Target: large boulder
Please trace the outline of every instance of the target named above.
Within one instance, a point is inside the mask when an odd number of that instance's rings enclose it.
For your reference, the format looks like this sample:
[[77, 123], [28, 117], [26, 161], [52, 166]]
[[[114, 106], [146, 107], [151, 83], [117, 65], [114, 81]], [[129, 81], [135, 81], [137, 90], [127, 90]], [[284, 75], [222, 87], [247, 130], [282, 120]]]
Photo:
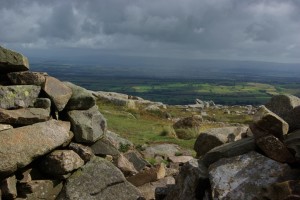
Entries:
[[286, 121], [288, 122], [288, 117], [290, 113], [295, 107], [300, 106], [300, 100], [298, 97], [291, 95], [275, 95], [277, 96], [273, 96], [270, 100], [265, 106], [270, 110], [281, 117], [282, 118]]
[[238, 127], [232, 126], [234, 127], [229, 127], [215, 128], [207, 130], [206, 132], [200, 133], [194, 145], [194, 149], [197, 153], [197, 157], [199, 157], [203, 155], [213, 148], [224, 144], [230, 142], [235, 141], [235, 138], [240, 138], [239, 136], [247, 131], [247, 127]]
[[43, 86], [45, 82], [46, 78], [44, 77], [48, 74], [39, 72], [33, 72], [27, 71], [25, 72], [16, 72], [8, 73], [7, 75], [11, 82], [15, 85], [32, 85]]
[[35, 101], [37, 98], [40, 92], [41, 88], [40, 86], [28, 85], [17, 85], [15, 86], [0, 86], [0, 108], [6, 109], [10, 109], [21, 108], [32, 106]]
[[4, 123], [16, 125], [29, 125], [40, 122], [47, 121], [50, 119], [50, 115], [49, 111], [41, 108], [24, 108], [13, 110], [9, 110], [1, 109], [0, 107], [0, 123]]
[[68, 113], [69, 119], [71, 123], [72, 130], [74, 133], [75, 137], [75, 141], [78, 142], [91, 143], [96, 141], [100, 138], [104, 136], [106, 129], [106, 121], [102, 114], [99, 111], [97, 106], [95, 106], [87, 110], [77, 110], [69, 111]]
[[65, 107], [72, 95], [72, 89], [63, 84], [62, 82], [57, 79], [53, 77], [47, 76], [46, 79], [43, 89], [53, 102], [56, 107], [58, 111], [62, 111]]
[[247, 200], [252, 200], [257, 194], [260, 189], [267, 186], [280, 180], [282, 174], [286, 173], [291, 170], [288, 165], [279, 163], [264, 156], [255, 152], [252, 152], [235, 157], [222, 159], [212, 164], [209, 168], [209, 177], [211, 185], [212, 191], [213, 199], [227, 199], [238, 200], [242, 199]]
[[39, 164], [40, 168], [44, 173], [52, 175], [63, 175], [73, 171], [84, 165], [84, 161], [82, 160], [78, 154], [77, 154], [72, 150], [55, 150], [42, 159]]
[[84, 88], [78, 86], [72, 83], [68, 82], [64, 82], [65, 85], [72, 89], [72, 95], [65, 108], [67, 110], [86, 110], [96, 105], [96, 101], [93, 95], [89, 91]]
[[251, 130], [255, 137], [256, 138], [262, 137], [271, 134], [278, 138], [278, 139], [283, 140], [283, 136], [287, 134], [289, 129], [289, 127], [288, 123], [284, 121], [284, 120], [264, 106], [261, 106], [257, 112], [255, 114], [253, 118], [253, 123], [250, 127]]
[[67, 122], [58, 121], [54, 120], [50, 120], [50, 121], [38, 123], [29, 126], [1, 131], [0, 144], [0, 178], [7, 175], [12, 173], [18, 169], [24, 167], [29, 164], [33, 160], [38, 157], [47, 153], [64, 143], [68, 139], [69, 135], [70, 124]]
[[113, 164], [106, 160], [96, 157], [82, 167], [81, 170], [76, 171], [73, 175], [69, 177], [61, 193], [57, 199], [60, 200], [86, 199], [93, 200], [136, 200], [141, 196], [137, 188], [127, 182], [124, 176], [120, 170], [116, 168]]
[[27, 58], [21, 54], [8, 49], [6, 49], [0, 46], [0, 72], [10, 72], [21, 71], [25, 71], [29, 70], [29, 63]]
[[180, 200], [184, 199], [187, 200], [191, 200], [202, 199], [204, 195], [206, 189], [209, 187], [208, 174], [207, 168], [200, 161], [199, 163], [197, 159], [192, 159], [183, 165], [178, 176], [176, 178], [176, 183], [174, 187], [169, 191], [169, 193], [165, 199], [166, 200]]

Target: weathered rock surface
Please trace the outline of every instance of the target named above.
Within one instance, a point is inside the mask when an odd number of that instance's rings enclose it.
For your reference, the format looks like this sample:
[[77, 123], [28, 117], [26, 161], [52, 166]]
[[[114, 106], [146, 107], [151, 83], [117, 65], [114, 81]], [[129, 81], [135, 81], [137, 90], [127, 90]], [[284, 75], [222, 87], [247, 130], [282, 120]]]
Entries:
[[256, 148], [255, 141], [253, 137], [249, 137], [249, 138], [242, 139], [237, 141], [225, 144], [222, 145], [214, 148], [205, 154], [201, 159], [205, 166], [209, 167], [211, 164], [223, 158], [228, 158], [248, 153], [248, 152], [256, 150]]
[[193, 159], [183, 165], [178, 176], [176, 178], [176, 182], [175, 186], [171, 189], [165, 200], [192, 200], [201, 199], [204, 195], [205, 191], [209, 186], [208, 175], [208, 171], [206, 167], [200, 161], [199, 163], [197, 159]]
[[15, 175], [11, 176], [5, 179], [1, 182], [0, 181], [1, 186], [0, 190], [2, 191], [2, 195], [3, 195], [5, 199], [13, 199], [17, 197], [17, 190], [16, 186], [17, 184], [17, 180], [15, 176], [13, 176]]
[[272, 160], [259, 154], [254, 152], [249, 153], [231, 158], [222, 159], [212, 164], [209, 168], [209, 177], [212, 189], [212, 194], [214, 199], [227, 199], [238, 200], [242, 199], [247, 200], [252, 200], [257, 194], [261, 187], [265, 187], [280, 180], [280, 176], [290, 170], [289, 166], [286, 164], [282, 164]]
[[97, 106], [95, 106], [87, 110], [77, 110], [69, 111], [68, 113], [69, 119], [71, 123], [72, 130], [74, 133], [75, 137], [75, 141], [78, 142], [91, 143], [96, 141], [100, 138], [104, 136], [106, 129], [106, 121], [105, 119], [99, 111]]
[[56, 198], [60, 192], [63, 186], [63, 182], [58, 180], [35, 180], [28, 182], [19, 184], [20, 197], [25, 198], [29, 200], [43, 199], [44, 200], [52, 200], [56, 199]]
[[35, 102], [34, 103], [34, 107], [37, 108], [42, 108], [48, 110], [50, 113], [51, 109], [51, 100], [47, 98], [37, 98]]
[[259, 148], [270, 158], [279, 162], [281, 162], [285, 163], [285, 162], [289, 163], [293, 163], [295, 160], [294, 156], [292, 154], [288, 149], [279, 139], [272, 135], [269, 135], [256, 139], [256, 143]]
[[38, 108], [25, 108], [14, 110], [9, 110], [1, 109], [0, 107], [0, 123], [4, 123], [16, 125], [30, 125], [35, 123], [47, 121], [50, 119], [50, 115], [49, 111], [44, 109]]
[[93, 151], [94, 154], [96, 155], [103, 156], [107, 155], [116, 156], [120, 154], [118, 150], [107, 140], [103, 138], [99, 140], [91, 146], [90, 146]]
[[0, 46], [0, 72], [8, 72], [21, 71], [25, 71], [29, 70], [29, 63], [27, 58], [21, 54], [8, 49], [4, 48]]
[[84, 161], [82, 160], [78, 154], [77, 154], [72, 150], [55, 150], [49, 154], [44, 158], [42, 160], [39, 165], [43, 172], [52, 175], [63, 175], [73, 171], [84, 165]]
[[53, 77], [47, 76], [46, 79], [43, 89], [53, 102], [56, 107], [58, 111], [62, 111], [68, 102], [72, 95], [72, 90], [57, 79]]
[[94, 156], [94, 154], [91, 148], [87, 146], [81, 145], [83, 144], [73, 143], [74, 142], [70, 143], [69, 148], [70, 149], [77, 153], [81, 158], [82, 159], [83, 159], [85, 163], [91, 160]]
[[274, 113], [269, 110], [264, 106], [261, 106], [254, 116], [253, 118], [254, 124], [254, 126], [250, 126], [250, 128], [256, 139], [257, 138], [262, 137], [271, 134], [278, 138], [278, 139], [283, 140], [283, 136], [287, 134], [289, 129], [289, 125], [284, 120]]
[[291, 111], [287, 117], [286, 121], [288, 122], [290, 129], [289, 127], [289, 131], [293, 131], [299, 129], [300, 129], [300, 106], [295, 107], [292, 111]]
[[56, 199], [61, 200], [86, 199], [93, 200], [106, 200], [110, 199], [115, 200], [137, 200], [141, 195], [138, 190], [134, 186], [127, 182], [124, 176], [121, 171], [116, 168], [113, 164], [101, 158], [95, 157], [95, 158], [82, 167], [81, 170], [76, 171], [72, 176], [68, 178], [67, 182], [58, 198]]
[[46, 73], [34, 72], [27, 71], [25, 72], [16, 72], [8, 73], [8, 75], [7, 75], [11, 82], [15, 85], [32, 85], [43, 86], [43, 83], [44, 85], [46, 78], [44, 77], [48, 75]]
[[255, 200], [264, 200], [268, 199], [275, 200], [296, 200], [300, 199], [300, 180], [289, 180], [291, 181], [287, 181], [271, 184], [271, 185], [267, 187], [262, 189], [259, 195], [256, 196]]
[[87, 90], [86, 89], [69, 82], [64, 82], [65, 85], [72, 89], [72, 95], [65, 108], [67, 110], [86, 110], [94, 106], [95, 106], [96, 102], [94, 96]]
[[213, 148], [229, 142], [233, 142], [237, 136], [238, 136], [247, 131], [247, 127], [236, 127], [232, 126], [234, 127], [229, 127], [215, 128], [207, 130], [206, 132], [200, 133], [194, 145], [194, 149], [197, 153], [197, 157], [199, 157], [203, 155]]
[[69, 135], [70, 124], [67, 122], [58, 121], [54, 120], [50, 120], [50, 121], [38, 123], [29, 126], [1, 131], [0, 144], [0, 177], [5, 176], [15, 171], [19, 168], [25, 167], [27, 165], [33, 160], [39, 156], [43, 155], [49, 152], [55, 148], [61, 145], [68, 139]]
[[291, 95], [275, 95], [277, 96], [273, 96], [270, 100], [265, 106], [270, 110], [276, 114], [289, 123], [288, 118], [289, 115], [292, 110], [296, 107], [300, 105], [300, 100], [298, 97]]
[[25, 108], [31, 106], [32, 106], [39, 94], [41, 89], [40, 86], [28, 85], [18, 85], [16, 86], [0, 86], [0, 108], [6, 109]]

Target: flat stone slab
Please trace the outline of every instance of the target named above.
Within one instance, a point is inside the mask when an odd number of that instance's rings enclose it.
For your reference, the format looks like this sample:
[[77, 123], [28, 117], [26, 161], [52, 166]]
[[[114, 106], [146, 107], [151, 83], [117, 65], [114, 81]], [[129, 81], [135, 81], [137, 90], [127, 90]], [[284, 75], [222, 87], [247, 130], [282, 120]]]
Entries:
[[21, 71], [25, 71], [29, 70], [29, 63], [27, 58], [21, 54], [5, 48], [4, 49], [1, 45], [0, 47], [0, 72], [10, 72]]
[[45, 122], [37, 123], [33, 125], [1, 131], [0, 144], [0, 178], [4, 176], [8, 175], [12, 173], [18, 169], [24, 167], [30, 163], [36, 158], [49, 152], [59, 146], [63, 144], [69, 137], [70, 124], [66, 122], [54, 120], [52, 120]]
[[1, 109], [0, 107], [0, 123], [4, 123], [18, 125], [29, 125], [40, 122], [48, 121], [50, 118], [50, 112], [47, 110], [39, 108], [25, 108], [14, 110], [9, 110]]
[[30, 85], [18, 85], [14, 86], [0, 86], [0, 108], [7, 109], [25, 108], [33, 105], [33, 104], [37, 98], [40, 92], [41, 88], [40, 86]]

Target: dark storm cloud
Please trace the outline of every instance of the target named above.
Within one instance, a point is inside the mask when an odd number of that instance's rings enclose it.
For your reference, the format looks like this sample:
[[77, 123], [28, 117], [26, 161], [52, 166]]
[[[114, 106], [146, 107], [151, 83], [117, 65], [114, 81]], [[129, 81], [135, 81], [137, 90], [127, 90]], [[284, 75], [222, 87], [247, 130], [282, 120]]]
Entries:
[[155, 56], [168, 56], [173, 57], [177, 56], [195, 58], [217, 58], [292, 61], [300, 61], [298, 57], [300, 45], [300, 39], [299, 35], [300, 29], [300, 3], [296, 0], [167, 0], [93, 0], [87, 1], [77, 0], [55, 0], [51, 1], [35, 0], [24, 0], [20, 1], [10, 0], [2, 0], [0, 11], [0, 42], [8, 46], [22, 46], [26, 48], [66, 48], [73, 47], [78, 48], [108, 50], [118, 54], [133, 54]]

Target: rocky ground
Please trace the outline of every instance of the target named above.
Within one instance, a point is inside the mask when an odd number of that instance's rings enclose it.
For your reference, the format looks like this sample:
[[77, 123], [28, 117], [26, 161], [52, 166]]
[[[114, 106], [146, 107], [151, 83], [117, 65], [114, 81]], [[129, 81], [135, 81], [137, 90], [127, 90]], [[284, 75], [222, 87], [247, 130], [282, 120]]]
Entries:
[[[181, 200], [198, 199], [300, 199], [300, 130], [300, 99], [294, 96], [286, 95], [274, 96], [269, 103], [258, 108], [250, 106], [238, 106], [228, 107], [198, 100], [192, 105], [170, 107], [162, 103], [154, 102], [123, 94], [104, 92], [93, 92], [68, 82], [63, 82], [44, 73], [29, 71], [29, 63], [25, 56], [7, 49], [0, 47], [0, 184], [1, 182], [0, 199], [121, 199], [177, 199]], [[196, 137], [194, 145], [195, 156], [178, 145], [170, 143], [152, 143], [138, 148], [130, 141], [111, 131], [101, 110], [97, 105], [97, 101], [107, 101], [112, 104], [133, 109], [141, 109], [148, 112], [163, 113], [165, 118], [171, 122], [175, 133], [174, 137], [188, 140], [187, 135]], [[228, 118], [242, 118], [251, 116], [252, 120], [245, 124], [224, 123], [221, 127], [207, 129], [198, 133], [204, 123], [220, 123], [221, 117], [216, 113], [221, 113]], [[169, 108], [182, 110], [190, 115], [182, 117], [175, 116], [167, 112]]]

